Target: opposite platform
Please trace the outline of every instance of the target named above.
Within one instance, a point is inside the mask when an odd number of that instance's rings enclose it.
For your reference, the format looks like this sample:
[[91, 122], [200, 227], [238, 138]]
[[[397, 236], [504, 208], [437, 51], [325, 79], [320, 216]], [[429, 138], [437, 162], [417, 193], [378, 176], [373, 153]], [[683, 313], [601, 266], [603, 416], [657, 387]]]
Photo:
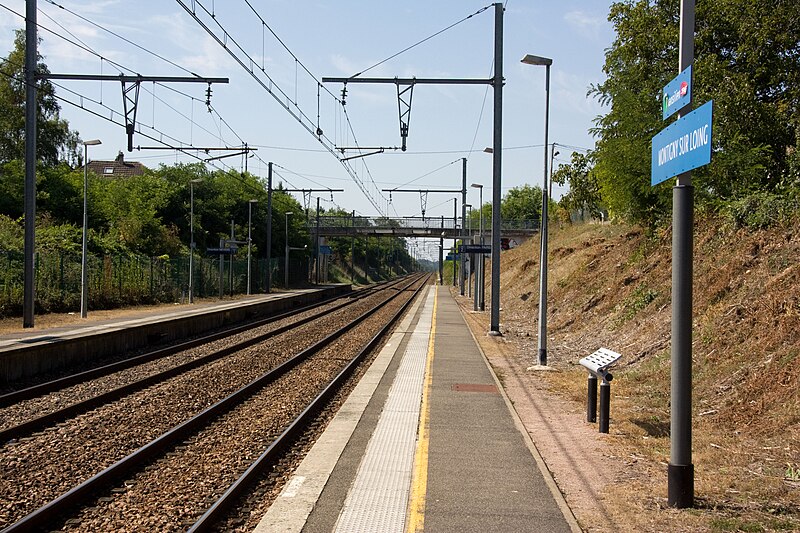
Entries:
[[271, 315], [351, 292], [350, 285], [342, 284], [279, 293], [275, 293], [219, 302], [177, 306], [173, 309], [144, 312], [122, 318], [96, 321], [90, 318], [81, 323], [46, 329], [33, 329], [11, 334], [0, 335], [0, 383], [23, 379], [42, 373], [108, 356], [165, 342], [177, 341], [250, 320]]
[[516, 415], [506, 400], [447, 288], [431, 288], [401, 325], [354, 392], [267, 513], [256, 531], [283, 532], [303, 532], [476, 531], [518, 532], [523, 531], [561, 532], [580, 531], [546, 470], [540, 469], [533, 449], [520, 431]]

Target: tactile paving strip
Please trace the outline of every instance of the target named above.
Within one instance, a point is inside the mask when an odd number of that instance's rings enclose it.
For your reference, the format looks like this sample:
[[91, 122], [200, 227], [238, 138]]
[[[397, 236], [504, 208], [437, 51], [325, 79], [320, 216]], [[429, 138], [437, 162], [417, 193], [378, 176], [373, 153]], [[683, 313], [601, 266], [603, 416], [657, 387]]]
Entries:
[[403, 533], [405, 525], [420, 412], [420, 408], [433, 311], [434, 293], [430, 290], [415, 330], [412, 334], [374, 432], [367, 446], [353, 484], [350, 489], [336, 527], [336, 533]]

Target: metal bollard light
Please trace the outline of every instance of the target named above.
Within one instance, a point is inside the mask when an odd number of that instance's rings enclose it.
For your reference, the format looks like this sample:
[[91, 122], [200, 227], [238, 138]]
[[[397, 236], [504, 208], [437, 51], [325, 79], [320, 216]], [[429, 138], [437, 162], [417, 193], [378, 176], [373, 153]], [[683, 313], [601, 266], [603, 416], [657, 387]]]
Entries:
[[587, 369], [589, 373], [587, 384], [587, 422], [594, 423], [597, 419], [597, 387], [598, 377], [602, 380], [600, 384], [600, 394], [599, 433], [609, 433], [610, 411], [610, 381], [614, 378], [609, 369], [621, 358], [620, 354], [601, 347], [597, 352], [581, 359], [579, 363]]

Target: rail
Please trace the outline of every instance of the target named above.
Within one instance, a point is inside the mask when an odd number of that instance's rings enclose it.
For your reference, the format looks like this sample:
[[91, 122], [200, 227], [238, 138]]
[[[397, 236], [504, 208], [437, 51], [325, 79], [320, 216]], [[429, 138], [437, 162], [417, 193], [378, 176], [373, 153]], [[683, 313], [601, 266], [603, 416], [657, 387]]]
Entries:
[[[4, 529], [3, 533], [27, 531], [49, 524], [58, 517], [67, 513], [99, 489], [110, 485], [124, 476], [156, 458], [166, 450], [176, 445], [204, 427], [214, 419], [231, 410], [234, 406], [243, 402], [269, 383], [283, 375], [371, 316], [383, 307], [401, 295], [404, 291], [398, 291], [383, 302], [364, 313], [340, 329], [332, 333], [256, 379], [204, 410], [173, 428], [97, 474]], [[422, 278], [419, 276], [406, 286], [407, 289]], [[376, 342], [379, 333], [370, 343]], [[301, 416], [309, 411], [307, 407]], [[340, 373], [335, 380], [339, 379]]]
[[[21, 438], [35, 431], [103, 405], [170, 378], [207, 364], [230, 354], [261, 342], [343, 308], [393, 283], [384, 283], [365, 291], [346, 301], [314, 315], [306, 317], [273, 330], [157, 373], [45, 414], [17, 425], [0, 430], [0, 442]], [[0, 397], [0, 407], [53, 392], [74, 384], [80, 383], [165, 357], [281, 320], [326, 304], [340, 296], [330, 299], [200, 338], [151, 352], [122, 361], [28, 388]]]

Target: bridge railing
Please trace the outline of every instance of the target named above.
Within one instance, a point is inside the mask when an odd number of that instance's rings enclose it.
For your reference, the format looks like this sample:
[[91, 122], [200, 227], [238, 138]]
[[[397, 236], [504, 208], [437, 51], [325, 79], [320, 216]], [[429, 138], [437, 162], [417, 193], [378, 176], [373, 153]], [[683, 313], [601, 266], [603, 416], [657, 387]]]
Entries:
[[[405, 217], [401, 218], [367, 217], [327, 216], [320, 216], [319, 221], [321, 228], [366, 228], [389, 229], [393, 228], [402, 229], [452, 229], [456, 227], [460, 227], [460, 223], [455, 226], [453, 218], [429, 217]], [[539, 227], [539, 220], [531, 220], [515, 219], [502, 221], [501, 229], [505, 231], [537, 231]], [[316, 224], [316, 220], [311, 218], [310, 223], [312, 227]], [[485, 228], [486, 233], [491, 230], [490, 226]], [[472, 227], [473, 231], [477, 231], [477, 227]]]

